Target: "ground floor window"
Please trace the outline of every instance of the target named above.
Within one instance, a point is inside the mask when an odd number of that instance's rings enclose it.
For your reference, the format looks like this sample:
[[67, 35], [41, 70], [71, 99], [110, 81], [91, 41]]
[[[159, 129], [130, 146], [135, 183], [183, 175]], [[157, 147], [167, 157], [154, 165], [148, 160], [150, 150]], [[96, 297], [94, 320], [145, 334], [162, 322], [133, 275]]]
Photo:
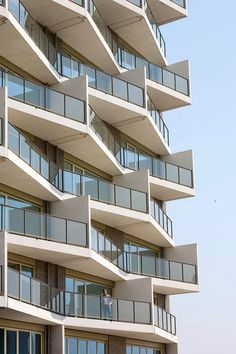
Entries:
[[162, 354], [162, 352], [161, 350], [148, 347], [144, 347], [136, 346], [127, 345], [126, 348], [126, 354]]
[[88, 339], [90, 340], [75, 338], [70, 337], [72, 338], [66, 338], [65, 341], [65, 354], [106, 354], [106, 343], [104, 342], [93, 340]]
[[42, 354], [42, 336], [40, 333], [30, 332], [32, 331], [18, 330], [12, 329], [0, 328], [0, 354]]

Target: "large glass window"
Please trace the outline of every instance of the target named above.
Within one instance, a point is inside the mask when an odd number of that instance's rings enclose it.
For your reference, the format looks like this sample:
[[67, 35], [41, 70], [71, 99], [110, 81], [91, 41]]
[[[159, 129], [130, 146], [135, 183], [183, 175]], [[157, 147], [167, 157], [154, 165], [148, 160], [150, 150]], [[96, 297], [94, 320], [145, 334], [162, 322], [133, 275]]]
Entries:
[[90, 340], [75, 338], [65, 338], [65, 354], [78, 354], [78, 348], [80, 354], [106, 354], [106, 343], [104, 342], [94, 340]]
[[36, 333], [31, 331], [21, 330], [16, 330], [4, 328], [0, 328], [0, 354], [42, 354], [42, 336], [40, 333]]

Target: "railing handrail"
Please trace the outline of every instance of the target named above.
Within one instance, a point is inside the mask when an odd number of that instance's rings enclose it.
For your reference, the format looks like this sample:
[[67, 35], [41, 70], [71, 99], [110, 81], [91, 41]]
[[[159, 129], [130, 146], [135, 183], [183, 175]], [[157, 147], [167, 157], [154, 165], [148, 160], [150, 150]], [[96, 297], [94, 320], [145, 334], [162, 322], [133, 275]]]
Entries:
[[158, 208], [165, 216], [171, 223], [172, 225], [172, 221], [165, 211], [163, 211], [163, 210], [160, 206], [155, 200], [151, 199], [150, 203], [151, 201], [151, 205], [152, 203], [156, 205]]
[[81, 224], [87, 225], [87, 223], [85, 222], [75, 220], [58, 216], [54, 214], [50, 214], [42, 212], [40, 212], [33, 210], [19, 208], [10, 206], [6, 204], [0, 204], [0, 211], [2, 207], [3, 208], [15, 209], [19, 211], [33, 213], [39, 215], [41, 215], [47, 217], [51, 217], [64, 220], [67, 221], [72, 221]]
[[198, 267], [194, 264], [189, 263], [166, 259], [159, 257], [149, 255], [145, 255], [137, 253], [129, 252], [123, 250], [117, 246], [115, 244], [112, 240], [112, 239], [108, 237], [103, 233], [99, 230], [94, 227], [90, 227], [98, 234], [101, 234], [104, 238], [110, 241], [111, 245], [113, 245], [123, 253], [126, 254], [131, 255], [135, 255], [141, 257], [155, 258], [156, 259], [161, 261], [177, 263], [179, 264], [192, 266], [196, 268]]
[[[118, 47], [118, 52], [119, 50], [127, 53], [135, 57], [143, 60], [147, 62], [148, 66], [148, 70], [151, 70], [149, 69], [150, 65], [151, 65], [157, 68], [163, 72], [165, 71], [172, 74], [176, 77], [179, 77], [185, 80], [189, 83], [189, 80], [185, 77], [179, 74], [177, 74], [172, 71], [171, 70], [164, 67], [161, 67], [156, 64], [150, 62], [146, 59], [140, 56], [137, 56], [137, 55], [130, 52], [128, 50], [121, 47]], [[120, 64], [123, 68], [122, 63], [119, 62], [119, 66]], [[149, 79], [156, 82], [156, 81], [150, 78], [147, 79]], [[164, 84], [163, 86], [165, 86]], [[189, 96], [189, 93], [188, 94]]]
[[[28, 82], [41, 87], [48, 90], [64, 95], [62, 96], [70, 97], [76, 100], [83, 102], [85, 102], [85, 101], [69, 94], [63, 92], [50, 87], [39, 82], [37, 82], [19, 75], [6, 69], [0, 68], [0, 72], [2, 72], [3, 76], [8, 75], [8, 74], [12, 76], [16, 77], [24, 81], [24, 82]], [[5, 78], [5, 82], [7, 81]], [[4, 78], [3, 79], [4, 81]]]
[[[106, 75], [111, 77], [112, 79], [116, 79], [125, 83], [128, 85], [130, 85], [138, 88], [144, 91], [144, 89], [140, 86], [136, 84], [132, 83], [129, 82], [123, 79], [124, 78], [117, 77], [108, 73], [103, 70], [99, 68], [99, 69], [90, 65], [86, 63], [84, 63], [73, 57], [72, 58], [70, 54], [65, 55], [67, 54], [60, 52], [56, 53], [62, 57], [64, 57], [63, 56], [77, 62], [79, 66], [82, 65], [84, 65], [89, 68], [95, 71], [95, 73], [98, 72], [100, 72]], [[82, 75], [86, 75], [88, 74], [84, 74]], [[95, 76], [95, 80], [97, 80], [96, 78]], [[61, 74], [61, 75], [65, 76], [62, 74]], [[80, 70], [79, 71], [80, 73]]]

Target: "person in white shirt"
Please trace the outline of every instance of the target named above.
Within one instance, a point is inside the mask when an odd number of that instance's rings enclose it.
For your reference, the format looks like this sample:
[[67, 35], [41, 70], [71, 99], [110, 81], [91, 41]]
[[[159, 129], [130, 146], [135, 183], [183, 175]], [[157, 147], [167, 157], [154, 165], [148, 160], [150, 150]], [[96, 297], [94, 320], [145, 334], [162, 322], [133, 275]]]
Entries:
[[112, 299], [110, 295], [108, 294], [106, 289], [103, 289], [102, 292], [101, 299], [102, 313], [102, 317], [105, 319], [111, 319], [112, 317]]

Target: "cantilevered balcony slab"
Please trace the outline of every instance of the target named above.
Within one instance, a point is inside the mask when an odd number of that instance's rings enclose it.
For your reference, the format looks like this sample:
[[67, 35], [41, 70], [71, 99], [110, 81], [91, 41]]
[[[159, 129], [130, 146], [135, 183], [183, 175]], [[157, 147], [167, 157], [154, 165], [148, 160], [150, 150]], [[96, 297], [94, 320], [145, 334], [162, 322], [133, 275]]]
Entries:
[[157, 20], [157, 24], [158, 22], [160, 26], [161, 25], [187, 17], [186, 0], [149, 0], [149, 4], [152, 10], [153, 14]]
[[137, 6], [126, 0], [99, 0], [99, 8], [106, 22], [109, 26], [115, 32], [132, 47], [144, 57], [158, 65], [163, 66], [167, 64], [164, 53], [165, 52], [164, 41], [161, 47], [160, 41], [156, 38], [148, 18], [143, 8]]
[[153, 291], [159, 293], [167, 295], [180, 294], [196, 293], [199, 292], [199, 285], [197, 284], [193, 284], [189, 283], [163, 279], [157, 278], [153, 278]]
[[23, 28], [18, 22], [14, 16], [9, 12], [11, 11], [6, 11], [4, 7], [0, 6], [1, 33], [0, 40], [0, 55], [6, 59], [30, 74], [39, 80], [46, 83], [54, 84], [60, 81], [60, 76], [49, 62], [45, 55], [41, 51]]
[[183, 107], [190, 105], [192, 101], [190, 97], [183, 94], [165, 86], [157, 83], [157, 82], [147, 79], [147, 91], [150, 97], [154, 104], [161, 112], [170, 110]]
[[115, 228], [124, 232], [132, 235], [142, 239], [145, 234], [145, 240], [154, 244], [157, 244], [163, 247], [173, 246], [174, 244], [173, 240], [152, 217], [148, 214], [142, 213], [137, 211], [133, 211], [129, 209], [122, 208], [104, 203], [96, 202], [98, 201], [90, 200], [91, 212], [91, 218], [97, 221]]
[[20, 190], [24, 192], [35, 196], [44, 200], [52, 200], [50, 201], [66, 198], [66, 196], [57, 189], [47, 180], [14, 153], [8, 149], [0, 147], [0, 183], [4, 184], [10, 187]]
[[[95, 52], [96, 54], [96, 66], [112, 74], [116, 74], [119, 73], [119, 66], [116, 62], [113, 54], [103, 35], [100, 31], [90, 14], [84, 7], [79, 5], [74, 2], [67, 0], [40, 0], [40, 2], [36, 1], [25, 0], [24, 3], [29, 11], [40, 24], [48, 28], [66, 43], [93, 63], [95, 59]], [[103, 23], [101, 30], [109, 35], [109, 30]], [[109, 38], [106, 40], [110, 41], [112, 39]]]
[[111, 335], [128, 338], [150, 341], [162, 343], [177, 343], [178, 341], [176, 336], [169, 333], [153, 325], [139, 324], [122, 322], [108, 321], [99, 320], [93, 319], [86, 319], [67, 317], [65, 320], [64, 324], [66, 328], [71, 329], [80, 330], [89, 332], [104, 333]]
[[169, 181], [156, 177], [150, 176], [150, 192], [151, 196], [158, 198], [160, 200], [165, 201], [169, 201], [186, 198], [195, 196], [195, 189]]

